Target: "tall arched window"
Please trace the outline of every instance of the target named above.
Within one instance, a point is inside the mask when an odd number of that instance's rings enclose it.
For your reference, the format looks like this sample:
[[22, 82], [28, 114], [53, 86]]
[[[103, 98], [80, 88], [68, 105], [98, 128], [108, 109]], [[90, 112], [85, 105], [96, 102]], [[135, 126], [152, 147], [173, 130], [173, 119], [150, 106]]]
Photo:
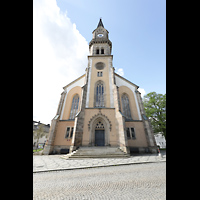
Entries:
[[73, 98], [71, 109], [70, 116], [69, 120], [70, 119], [74, 119], [76, 114], [77, 114], [78, 110], [79, 100], [79, 96], [77, 93]]
[[128, 94], [123, 94], [121, 98], [122, 105], [123, 115], [128, 119], [132, 119], [131, 116], [130, 106], [129, 103], [129, 99], [127, 95]]
[[99, 81], [96, 86], [96, 96], [95, 94], [96, 98], [95, 107], [104, 107], [105, 106], [104, 103], [104, 89], [105, 91], [104, 86], [102, 81]]

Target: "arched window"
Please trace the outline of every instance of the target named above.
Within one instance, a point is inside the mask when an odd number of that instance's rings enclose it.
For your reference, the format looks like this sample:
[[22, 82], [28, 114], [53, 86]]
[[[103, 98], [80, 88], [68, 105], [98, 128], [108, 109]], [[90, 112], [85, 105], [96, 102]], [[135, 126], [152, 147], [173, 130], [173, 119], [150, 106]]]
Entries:
[[132, 119], [131, 116], [130, 106], [129, 103], [129, 99], [127, 95], [128, 94], [123, 94], [121, 98], [122, 105], [123, 115], [128, 119]]
[[104, 86], [102, 81], [99, 81], [96, 86], [96, 96], [95, 94], [96, 98], [95, 107], [104, 107], [104, 89], [105, 91]]
[[70, 116], [69, 120], [70, 119], [74, 119], [76, 114], [77, 114], [78, 110], [79, 100], [79, 96], [77, 93], [73, 98], [71, 109]]

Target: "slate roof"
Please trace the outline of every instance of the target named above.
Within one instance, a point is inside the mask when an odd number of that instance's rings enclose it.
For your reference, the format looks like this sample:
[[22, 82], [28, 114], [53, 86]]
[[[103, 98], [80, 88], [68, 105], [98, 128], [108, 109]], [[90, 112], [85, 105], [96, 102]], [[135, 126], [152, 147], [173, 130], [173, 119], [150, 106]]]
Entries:
[[97, 28], [101, 26], [104, 28], [104, 27], [101, 17], [100, 20], [98, 24]]

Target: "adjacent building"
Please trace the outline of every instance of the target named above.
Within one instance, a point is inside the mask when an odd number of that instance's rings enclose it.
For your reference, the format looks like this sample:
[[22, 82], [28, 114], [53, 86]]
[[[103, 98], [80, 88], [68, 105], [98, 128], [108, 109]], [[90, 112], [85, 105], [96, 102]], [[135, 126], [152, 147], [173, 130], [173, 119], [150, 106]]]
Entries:
[[39, 139], [38, 143], [37, 145], [37, 139], [34, 139], [34, 134], [33, 137], [33, 148], [36, 148], [38, 144], [38, 149], [39, 148], [43, 148], [45, 144], [49, 133], [50, 125], [51, 124], [44, 124], [39, 121], [34, 121], [33, 119], [33, 131], [35, 131], [38, 127], [38, 126], [42, 124], [43, 125], [44, 125], [43, 129], [44, 128], [45, 135]]

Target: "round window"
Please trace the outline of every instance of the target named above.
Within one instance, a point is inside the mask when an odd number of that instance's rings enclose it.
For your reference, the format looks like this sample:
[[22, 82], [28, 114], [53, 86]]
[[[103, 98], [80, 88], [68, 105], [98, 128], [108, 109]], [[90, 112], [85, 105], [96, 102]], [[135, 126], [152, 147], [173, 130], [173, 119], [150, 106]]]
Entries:
[[98, 64], [97, 62], [95, 66], [97, 70], [103, 70], [105, 66], [105, 64], [101, 62], [98, 62]]

